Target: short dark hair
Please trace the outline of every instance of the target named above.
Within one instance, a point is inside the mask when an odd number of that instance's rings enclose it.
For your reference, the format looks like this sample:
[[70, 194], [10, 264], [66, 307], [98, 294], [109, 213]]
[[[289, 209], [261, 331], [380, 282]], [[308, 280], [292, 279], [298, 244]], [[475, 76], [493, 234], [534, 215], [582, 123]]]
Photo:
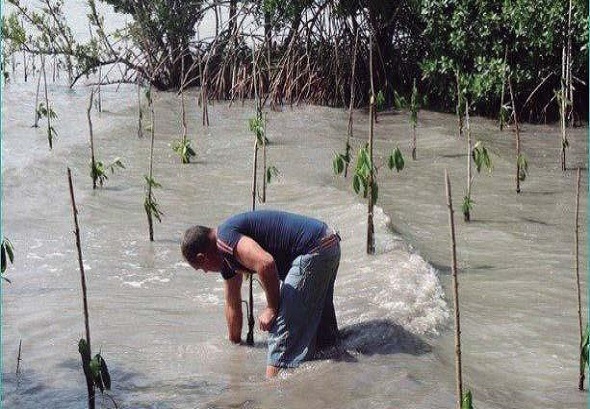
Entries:
[[210, 233], [212, 229], [205, 226], [196, 225], [186, 230], [183, 235], [181, 242], [181, 249], [183, 256], [187, 261], [191, 261], [198, 253], [205, 253], [209, 248], [211, 244], [209, 238]]

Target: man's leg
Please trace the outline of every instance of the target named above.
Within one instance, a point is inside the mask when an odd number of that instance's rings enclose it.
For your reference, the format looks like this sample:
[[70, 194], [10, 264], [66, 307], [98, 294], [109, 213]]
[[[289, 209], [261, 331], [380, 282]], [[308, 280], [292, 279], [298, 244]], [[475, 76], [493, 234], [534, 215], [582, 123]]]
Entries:
[[339, 333], [335, 311], [333, 302], [334, 284], [335, 276], [331, 282], [327, 292], [320, 322], [318, 326], [316, 337], [316, 349], [320, 350], [334, 346], [338, 344], [339, 337]]

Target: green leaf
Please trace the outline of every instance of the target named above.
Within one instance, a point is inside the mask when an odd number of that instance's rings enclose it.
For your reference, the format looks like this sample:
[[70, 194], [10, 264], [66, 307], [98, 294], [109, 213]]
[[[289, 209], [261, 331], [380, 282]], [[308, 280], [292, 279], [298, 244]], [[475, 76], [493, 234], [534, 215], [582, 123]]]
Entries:
[[590, 328], [587, 324], [584, 332], [582, 340], [581, 339], [580, 354], [581, 354], [580, 359], [581, 369], [580, 367], [581, 372], [585, 371], [589, 364], [590, 334]]
[[520, 181], [524, 181], [525, 180], [527, 175], [528, 175], [528, 163], [526, 157], [522, 154], [520, 154], [517, 159], [518, 171], [518, 177]]
[[87, 342], [83, 337], [79, 341], [78, 349], [83, 359], [88, 358], [88, 361], [90, 361], [90, 349]]
[[491, 173], [493, 169], [491, 158], [487, 150], [481, 141], [478, 141], [475, 145], [472, 151], [472, 157], [476, 166], [476, 169], [478, 173], [480, 172], [482, 167], [485, 167], [488, 171], [488, 173]]
[[333, 167], [334, 173], [338, 175], [342, 173], [344, 169], [344, 163], [343, 156], [340, 154], [336, 154], [333, 160]]
[[111, 380], [109, 372], [106, 363], [100, 354], [96, 354], [94, 358], [90, 361], [89, 365], [90, 371], [92, 375], [93, 381], [95, 386], [99, 388], [102, 393], [105, 389], [110, 391], [111, 385]]
[[355, 173], [353, 177], [353, 188], [356, 194], [358, 194], [360, 191], [361, 179], [359, 175]]
[[8, 260], [12, 264], [14, 259], [13, 248], [12, 243], [8, 239], [4, 238], [1, 243], [0, 248], [1, 267], [0, 271], [2, 274], [7, 270]]
[[473, 409], [473, 401], [472, 394], [470, 390], [468, 390], [463, 396], [461, 402], [461, 409]]
[[468, 213], [472, 210], [475, 203], [469, 196], [465, 196], [463, 200], [463, 202], [461, 208], [463, 214]]
[[404, 166], [404, 159], [402, 154], [399, 148], [398, 149], [397, 146], [392, 155], [394, 160], [394, 166], [397, 172], [403, 170]]
[[371, 190], [372, 200], [373, 204], [376, 204], [378, 199], [378, 183], [375, 181], [374, 180], [372, 186]]

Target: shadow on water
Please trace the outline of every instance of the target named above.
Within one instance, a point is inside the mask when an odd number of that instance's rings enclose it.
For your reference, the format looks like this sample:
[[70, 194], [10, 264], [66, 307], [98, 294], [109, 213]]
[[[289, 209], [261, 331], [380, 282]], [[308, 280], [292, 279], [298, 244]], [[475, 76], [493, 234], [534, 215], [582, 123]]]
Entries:
[[[185, 380], [174, 379], [154, 381], [150, 380], [150, 375], [126, 370], [114, 365], [109, 368], [112, 381], [112, 388], [108, 393], [116, 402], [119, 408], [146, 408], [171, 409], [178, 407], [177, 402], [172, 401], [168, 398], [159, 397], [159, 391], [174, 390], [179, 392], [180, 400], [192, 399], [196, 401], [217, 397], [220, 393], [228, 388], [225, 382], [215, 382], [195, 375], [195, 379]], [[2, 372], [2, 407], [35, 408], [85, 408], [87, 400], [87, 391], [80, 360], [72, 358], [60, 363], [54, 368], [54, 372], [67, 371], [72, 371], [78, 374], [77, 381], [65, 387], [52, 385], [47, 373], [40, 373], [24, 368], [18, 377], [12, 372]], [[108, 409], [114, 407], [111, 400], [105, 397], [97, 389], [96, 394], [96, 403], [98, 408]], [[251, 407], [249, 406], [235, 406], [239, 407]]]
[[419, 337], [407, 331], [401, 326], [386, 319], [377, 319], [346, 326], [340, 329], [341, 341], [340, 348], [346, 351], [353, 351], [361, 354], [370, 356], [375, 355], [383, 355], [403, 353], [403, 354], [420, 355], [428, 353], [432, 351], [431, 346]]

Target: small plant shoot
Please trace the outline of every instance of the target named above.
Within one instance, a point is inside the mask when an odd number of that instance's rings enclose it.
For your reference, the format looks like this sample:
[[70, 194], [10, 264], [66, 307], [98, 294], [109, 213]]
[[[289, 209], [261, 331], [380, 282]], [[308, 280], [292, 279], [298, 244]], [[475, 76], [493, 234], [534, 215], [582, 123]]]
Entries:
[[190, 163], [191, 158], [196, 156], [196, 152], [192, 149], [190, 141], [187, 139], [182, 139], [175, 142], [172, 147], [173, 151], [180, 157], [182, 164], [186, 164]]
[[51, 149], [53, 145], [53, 140], [59, 135], [53, 126], [51, 121], [58, 118], [57, 114], [52, 108], [47, 106], [44, 102], [40, 102], [38, 107], [36, 113], [37, 111], [37, 120], [44, 118], [46, 118], [48, 123], [47, 128], [47, 137]]
[[461, 409], [474, 409], [473, 402], [472, 392], [469, 390], [463, 395], [461, 403]]
[[[372, 166], [370, 157], [367, 145], [359, 150], [358, 154], [352, 182], [353, 189], [356, 194], [360, 194], [362, 189], [362, 194], [364, 198], [368, 198], [371, 169], [373, 172], [373, 176], [377, 174], [379, 167]], [[387, 167], [391, 170], [402, 171], [405, 165], [403, 155], [398, 147], [387, 157]], [[341, 174], [344, 169], [344, 160], [341, 156], [337, 156], [334, 161], [334, 170], [335, 174]], [[376, 180], [373, 180], [373, 186], [372, 193], [373, 203], [376, 203], [378, 198], [378, 185]]]
[[346, 152], [344, 154], [340, 153], [335, 153], [333, 161], [333, 169], [335, 174], [339, 174], [343, 173], [350, 163], [351, 158], [350, 153], [350, 145], [347, 144], [346, 148]]
[[111, 174], [115, 173], [116, 168], [125, 169], [123, 162], [119, 158], [115, 158], [112, 163], [106, 165], [100, 161], [96, 161], [93, 166], [92, 162], [90, 165], [91, 170], [90, 174], [94, 182], [98, 182], [101, 188], [108, 178], [108, 171], [110, 170]]
[[519, 181], [524, 182], [528, 174], [528, 162], [525, 155], [524, 154], [520, 154], [517, 158], [518, 172], [518, 177]]
[[152, 217], [156, 218], [161, 223], [161, 217], [163, 213], [160, 209], [155, 197], [153, 193], [153, 189], [157, 188], [161, 188], [161, 184], [152, 178], [144, 174], [144, 176], [146, 183], [146, 196], [144, 202], [144, 208], [146, 212], [149, 216], [147, 217]]
[[256, 117], [249, 119], [249, 127], [250, 131], [254, 133], [257, 139], [258, 144], [262, 145], [264, 143], [266, 138], [264, 130], [264, 124], [261, 115], [257, 115]]
[[590, 328], [587, 324], [581, 341], [580, 350], [580, 368], [579, 389], [582, 390], [584, 389], [585, 372], [589, 369], [590, 337]]
[[487, 149], [480, 140], [478, 141], [473, 148], [472, 152], [472, 156], [475, 164], [477, 172], [480, 174], [482, 167], [485, 167], [490, 174], [493, 170], [493, 167], [491, 159]]
[[[493, 164], [489, 153], [482, 141], [477, 141], [471, 152], [471, 157], [479, 174], [484, 167], [490, 174], [493, 170]], [[468, 181], [468, 193], [464, 197], [461, 208], [466, 222], [470, 222], [470, 215], [475, 203], [471, 196], [471, 186], [475, 176], [471, 176]]]
[[85, 339], [81, 338], [78, 346], [79, 352], [82, 358], [83, 366], [83, 370], [86, 376], [91, 380], [94, 387], [99, 389], [103, 394], [105, 390], [111, 390], [111, 380], [107, 365], [100, 352], [91, 358], [90, 347]]

